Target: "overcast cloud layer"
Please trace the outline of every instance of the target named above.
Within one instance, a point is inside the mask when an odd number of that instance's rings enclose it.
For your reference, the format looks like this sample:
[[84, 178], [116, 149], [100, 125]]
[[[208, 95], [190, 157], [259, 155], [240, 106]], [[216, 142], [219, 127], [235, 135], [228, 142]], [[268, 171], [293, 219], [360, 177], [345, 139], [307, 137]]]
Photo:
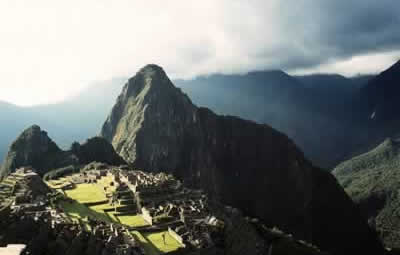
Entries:
[[172, 78], [189, 78], [194, 76], [219, 72], [226, 73], [244, 73], [251, 70], [280, 69], [295, 73], [326, 72], [337, 72], [348, 75], [381, 71], [400, 58], [400, 0], [257, 0], [184, 0], [169, 1], [97, 0], [70, 0], [66, 1], [48, 0], [0, 0], [0, 99], [22, 105], [56, 102], [79, 91], [93, 81], [121, 76], [130, 77], [142, 66], [148, 63], [155, 63], [162, 66]]

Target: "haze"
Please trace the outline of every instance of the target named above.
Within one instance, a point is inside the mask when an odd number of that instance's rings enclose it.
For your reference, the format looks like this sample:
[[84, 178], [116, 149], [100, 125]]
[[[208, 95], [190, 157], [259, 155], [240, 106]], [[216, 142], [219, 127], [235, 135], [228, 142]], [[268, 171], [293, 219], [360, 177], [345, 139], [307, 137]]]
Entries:
[[187, 78], [215, 73], [245, 73], [252, 70], [279, 69], [292, 73], [334, 72], [349, 76], [361, 73], [374, 73], [393, 63], [400, 55], [400, 35], [398, 31], [400, 2], [396, 0], [355, 0], [350, 2], [345, 0], [332, 1], [328, 0], [272, 1], [259, 0], [253, 1], [210, 0], [206, 1], [164, 1], [101, 0], [69, 1], [39, 0], [35, 1], [1, 0], [0, 5], [0, 30], [2, 35], [0, 42], [0, 100], [23, 106], [54, 103], [76, 94], [92, 82], [118, 77], [131, 77], [139, 68], [148, 63], [156, 63], [164, 67], [172, 78]]

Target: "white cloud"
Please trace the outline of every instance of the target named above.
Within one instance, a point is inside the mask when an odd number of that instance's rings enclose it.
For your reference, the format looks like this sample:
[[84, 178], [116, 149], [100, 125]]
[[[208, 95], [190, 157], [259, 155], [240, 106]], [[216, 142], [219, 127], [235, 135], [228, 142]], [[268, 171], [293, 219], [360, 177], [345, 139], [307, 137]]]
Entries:
[[[155, 63], [164, 67], [168, 74], [174, 78], [185, 78], [197, 75], [217, 72], [230, 73], [261, 69], [279, 68], [288, 70], [318, 66], [326, 60], [346, 59], [366, 52], [342, 53], [343, 49], [325, 43], [321, 45], [323, 34], [320, 30], [331, 27], [330, 23], [325, 23], [325, 13], [332, 7], [322, 5], [310, 0], [293, 1], [263, 0], [244, 1], [234, 0], [168, 0], [139, 1], [129, 0], [71, 0], [67, 1], [55, 0], [1, 0], [0, 5], [0, 99], [22, 105], [27, 105], [56, 102], [76, 93], [92, 81], [121, 76], [132, 76], [139, 68], [148, 63]], [[341, 72], [342, 68], [338, 67], [331, 70]], [[363, 69], [364, 64], [362, 60], [359, 68]]]
[[291, 74], [302, 74], [325, 73], [339, 73], [345, 76], [351, 77], [353, 76], [369, 74], [377, 74], [385, 70], [396, 62], [400, 60], [400, 51], [388, 51], [390, 52], [377, 53], [373, 53], [359, 56], [355, 56], [342, 60], [337, 61], [337, 60], [325, 63], [315, 67], [302, 69], [292, 70]]

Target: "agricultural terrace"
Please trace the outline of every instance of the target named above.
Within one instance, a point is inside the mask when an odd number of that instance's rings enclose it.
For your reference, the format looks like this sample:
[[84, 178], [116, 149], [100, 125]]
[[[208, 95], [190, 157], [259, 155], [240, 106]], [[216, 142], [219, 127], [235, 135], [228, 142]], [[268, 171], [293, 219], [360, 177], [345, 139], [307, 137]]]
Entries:
[[[171, 252], [176, 250], [182, 247], [168, 232], [168, 231], [163, 232], [151, 233], [143, 233], [143, 234], [138, 231], [132, 231], [131, 234], [142, 244], [146, 254], [153, 255], [154, 255]], [[165, 242], [164, 244], [163, 235], [165, 236]]]
[[[84, 223], [86, 228], [89, 229], [92, 227], [88, 224], [90, 218], [100, 220], [105, 222], [121, 224], [131, 228], [141, 228], [149, 226], [142, 216], [135, 211], [124, 210], [128, 206], [115, 203], [110, 205], [109, 199], [116, 190], [113, 180], [110, 176], [103, 176], [95, 183], [84, 183], [74, 184], [74, 176], [67, 176], [55, 180], [51, 180], [46, 182], [50, 188], [54, 189], [62, 193], [67, 197], [71, 199], [70, 201], [65, 200], [58, 203], [71, 221]], [[174, 251], [182, 247], [174, 238], [169, 235], [168, 231], [146, 233], [139, 230], [131, 232], [132, 236], [141, 243], [147, 254], [156, 255]]]

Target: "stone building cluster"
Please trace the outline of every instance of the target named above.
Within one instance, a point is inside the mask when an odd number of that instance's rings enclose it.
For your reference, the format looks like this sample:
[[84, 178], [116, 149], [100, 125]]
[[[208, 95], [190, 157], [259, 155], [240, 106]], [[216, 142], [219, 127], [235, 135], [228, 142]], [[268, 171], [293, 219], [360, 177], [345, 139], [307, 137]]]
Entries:
[[[145, 253], [141, 246], [130, 234], [129, 229], [119, 225], [115, 225], [93, 219], [89, 219], [88, 224], [82, 224], [72, 221], [58, 206], [54, 206], [58, 200], [63, 199], [60, 194], [48, 188], [32, 168], [21, 168], [3, 180], [1, 187], [6, 186], [2, 200], [2, 206], [0, 209], [0, 247], [8, 252], [15, 249], [15, 244], [25, 244], [22, 254], [41, 254], [41, 251], [54, 249], [55, 254], [74, 254], [131, 255], [143, 255]], [[58, 245], [62, 245], [65, 249], [61, 251], [55, 248]], [[67, 189], [68, 185], [63, 187]]]
[[214, 246], [210, 233], [220, 231], [223, 226], [223, 222], [212, 216], [208, 206], [206, 194], [200, 190], [194, 190], [186, 188], [182, 183], [171, 175], [163, 173], [153, 174], [140, 171], [121, 171], [119, 174], [121, 183], [130, 189], [134, 194], [138, 210], [146, 221], [152, 226], [169, 230], [170, 235], [176, 239], [183, 247], [206, 248]]
[[[107, 177], [112, 180], [109, 187], [101, 187], [111, 205], [117, 205], [116, 209], [119, 213], [134, 214], [140, 214], [149, 225], [144, 231], [156, 231], [165, 230], [184, 247], [193, 248], [205, 248], [214, 246], [210, 233], [221, 230], [223, 226], [223, 222], [212, 216], [208, 207], [207, 198], [203, 191], [188, 189], [178, 180], [169, 174], [161, 173], [148, 173], [141, 171], [129, 171], [125, 169], [116, 168], [100, 169], [92, 169], [87, 167], [84, 171], [73, 175], [68, 178], [73, 185], [83, 183], [97, 184], [103, 177]], [[68, 189], [72, 186], [68, 185], [63, 188]], [[130, 227], [131, 231], [138, 228]]]

